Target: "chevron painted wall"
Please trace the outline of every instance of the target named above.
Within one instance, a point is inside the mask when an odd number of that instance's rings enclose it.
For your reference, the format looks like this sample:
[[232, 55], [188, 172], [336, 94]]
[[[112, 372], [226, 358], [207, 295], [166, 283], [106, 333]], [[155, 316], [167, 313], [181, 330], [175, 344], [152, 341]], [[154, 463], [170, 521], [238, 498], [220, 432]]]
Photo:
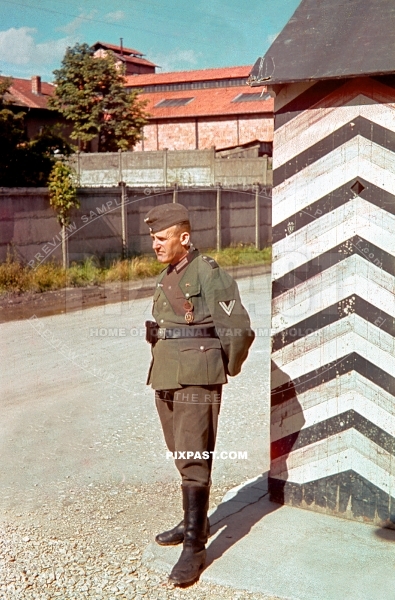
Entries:
[[395, 76], [382, 76], [290, 84], [281, 87], [275, 101], [273, 224], [271, 465], [269, 483], [272, 500], [350, 518], [381, 524], [395, 519]]

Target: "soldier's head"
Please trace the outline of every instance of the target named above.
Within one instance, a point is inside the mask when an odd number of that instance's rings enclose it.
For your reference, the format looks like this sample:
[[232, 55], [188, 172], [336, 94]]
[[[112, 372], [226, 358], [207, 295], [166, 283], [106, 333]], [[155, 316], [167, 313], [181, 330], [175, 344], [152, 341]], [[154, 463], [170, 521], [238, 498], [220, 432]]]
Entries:
[[156, 254], [158, 261], [165, 264], [176, 264], [188, 251], [190, 244], [190, 234], [191, 230], [189, 220], [188, 211], [185, 206], [177, 203], [161, 205], [150, 210], [147, 214], [144, 220], [150, 228], [150, 233], [152, 240], [152, 246]]

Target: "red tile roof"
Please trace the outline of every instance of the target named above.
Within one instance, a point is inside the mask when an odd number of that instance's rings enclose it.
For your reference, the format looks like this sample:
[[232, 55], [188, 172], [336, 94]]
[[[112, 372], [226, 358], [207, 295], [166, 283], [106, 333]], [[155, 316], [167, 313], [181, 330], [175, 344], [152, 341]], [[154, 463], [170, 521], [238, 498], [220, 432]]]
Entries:
[[127, 85], [135, 87], [159, 84], [200, 81], [235, 78], [248, 78], [253, 66], [237, 66], [235, 67], [230, 67], [206, 69], [186, 71], [172, 72], [149, 74], [131, 75], [126, 77]]
[[[252, 93], [252, 90], [247, 86], [234, 86], [222, 88], [213, 88], [163, 92], [141, 93], [139, 98], [149, 100], [145, 110], [149, 113], [152, 119], [170, 119], [174, 120], [179, 118], [209, 116], [268, 113], [273, 113], [274, 107], [273, 99], [242, 102], [232, 102], [236, 97], [242, 93]], [[166, 99], [193, 98], [193, 100], [187, 104], [182, 106], [161, 107], [155, 108], [158, 103]]]
[[158, 66], [157, 65], [143, 58], [132, 56], [122, 56], [116, 55], [117, 59], [122, 60], [126, 62], [138, 65], [146, 65], [154, 67]]
[[132, 54], [140, 56], [144, 56], [145, 55], [141, 52], [137, 50], [129, 48], [123, 47], [115, 45], [98, 41], [94, 44], [91, 46], [94, 48], [100, 46], [106, 49], [109, 49], [121, 54], [121, 50], [124, 54]]
[[35, 108], [47, 108], [47, 104], [49, 97], [53, 95], [55, 89], [54, 85], [45, 82], [41, 82], [41, 94], [37, 95], [32, 92], [32, 83], [30, 79], [26, 79], [12, 78], [12, 83], [10, 87], [10, 98], [16, 106]]

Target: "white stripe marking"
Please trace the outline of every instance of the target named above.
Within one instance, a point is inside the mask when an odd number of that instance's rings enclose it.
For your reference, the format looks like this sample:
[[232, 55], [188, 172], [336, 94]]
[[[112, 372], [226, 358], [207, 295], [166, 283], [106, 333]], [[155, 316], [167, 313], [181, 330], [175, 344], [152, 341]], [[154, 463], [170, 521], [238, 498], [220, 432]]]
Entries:
[[346, 183], [360, 176], [377, 187], [395, 195], [395, 177], [390, 177], [395, 174], [395, 153], [388, 150], [360, 136], [356, 137], [334, 150], [277, 186], [273, 190], [273, 227], [297, 213]]
[[228, 316], [230, 316], [232, 312], [235, 305], [235, 301], [234, 299], [230, 301], [219, 301], [219, 304]]

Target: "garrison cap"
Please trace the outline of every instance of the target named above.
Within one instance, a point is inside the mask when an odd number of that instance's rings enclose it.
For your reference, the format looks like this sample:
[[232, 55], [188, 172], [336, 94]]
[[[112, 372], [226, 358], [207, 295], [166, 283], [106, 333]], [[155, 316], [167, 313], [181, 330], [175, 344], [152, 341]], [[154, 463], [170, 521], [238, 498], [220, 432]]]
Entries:
[[144, 221], [149, 227], [151, 233], [156, 233], [164, 230], [172, 226], [185, 221], [189, 221], [189, 217], [187, 208], [181, 204], [177, 203], [168, 203], [152, 208], [147, 214]]

